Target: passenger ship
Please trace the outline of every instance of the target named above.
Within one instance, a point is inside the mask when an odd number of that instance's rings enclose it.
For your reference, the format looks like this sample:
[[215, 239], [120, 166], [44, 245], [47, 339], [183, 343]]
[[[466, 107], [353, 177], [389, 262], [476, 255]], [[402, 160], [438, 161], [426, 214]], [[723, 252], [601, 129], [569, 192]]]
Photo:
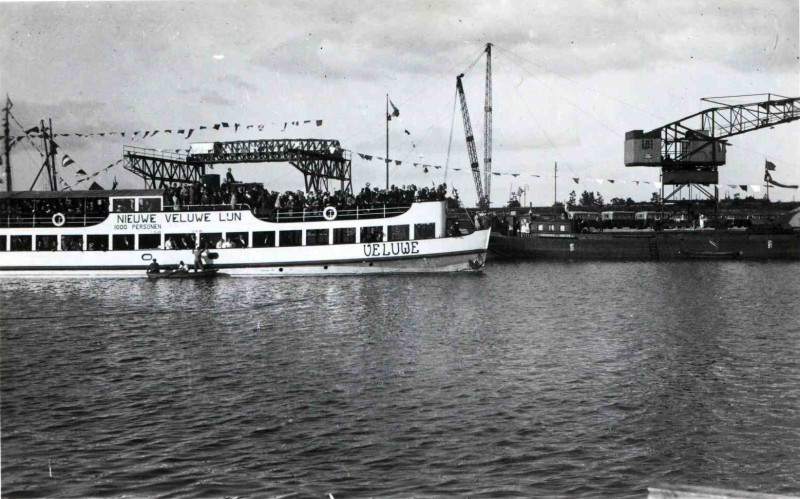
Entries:
[[[241, 276], [328, 275], [476, 271], [482, 269], [489, 239], [489, 229], [465, 228], [448, 216], [447, 201], [416, 202], [402, 206], [381, 205], [364, 208], [339, 209], [329, 206], [320, 211], [275, 212], [266, 217], [244, 205], [165, 207], [162, 190], [91, 191], [67, 192], [0, 192], [0, 276], [146, 276], [146, 270], [155, 259], [163, 269], [175, 267], [182, 261], [190, 265], [194, 262], [193, 249], [200, 245], [209, 248], [202, 256], [204, 266], [219, 269], [219, 274]], [[36, 204], [57, 207], [37, 215]], [[234, 247], [220, 247], [220, 240], [233, 242]]]

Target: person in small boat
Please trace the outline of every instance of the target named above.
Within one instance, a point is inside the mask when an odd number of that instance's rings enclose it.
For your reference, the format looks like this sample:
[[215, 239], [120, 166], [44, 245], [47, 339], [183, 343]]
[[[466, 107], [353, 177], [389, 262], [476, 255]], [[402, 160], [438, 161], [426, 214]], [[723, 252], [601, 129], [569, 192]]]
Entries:
[[188, 268], [184, 261], [180, 261], [177, 271], [180, 272], [188, 272]]
[[202, 255], [205, 250], [204, 245], [200, 245], [193, 250], [194, 258], [194, 270], [195, 272], [204, 270], [202, 260]]
[[153, 260], [149, 266], [147, 272], [149, 274], [156, 274], [160, 273], [160, 266], [155, 258]]

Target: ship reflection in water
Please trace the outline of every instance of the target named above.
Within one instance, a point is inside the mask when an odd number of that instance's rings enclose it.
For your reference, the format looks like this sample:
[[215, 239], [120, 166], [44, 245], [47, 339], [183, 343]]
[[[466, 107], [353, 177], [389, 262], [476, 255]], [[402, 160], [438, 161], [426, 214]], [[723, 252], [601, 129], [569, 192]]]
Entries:
[[490, 265], [482, 275], [410, 276], [341, 278], [185, 280], [5, 280], [0, 293], [2, 344], [2, 445], [3, 495], [8, 497], [137, 495], [181, 497], [299, 495], [312, 497], [479, 495], [496, 496], [645, 497], [647, 487], [663, 481], [782, 493], [800, 493], [800, 391], [800, 321], [796, 302], [800, 279], [796, 264], [717, 261], [658, 263], [515, 263]]

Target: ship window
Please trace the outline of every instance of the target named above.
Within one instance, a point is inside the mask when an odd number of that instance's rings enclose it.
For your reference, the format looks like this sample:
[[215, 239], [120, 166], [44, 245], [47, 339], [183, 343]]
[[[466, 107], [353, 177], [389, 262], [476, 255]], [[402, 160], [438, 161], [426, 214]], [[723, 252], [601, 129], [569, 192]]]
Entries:
[[32, 236], [11, 236], [11, 251], [32, 251]]
[[62, 235], [61, 240], [61, 251], [83, 251], [83, 236], [79, 235]]
[[280, 230], [279, 233], [279, 242], [281, 247], [300, 246], [302, 245], [302, 230]]
[[435, 223], [425, 223], [423, 224], [415, 224], [414, 236], [416, 240], [431, 239], [435, 238]]
[[7, 249], [7, 236], [3, 235], [0, 235], [0, 252], [5, 252]]
[[139, 200], [139, 212], [157, 212], [161, 211], [161, 198], [143, 198]]
[[362, 243], [381, 242], [383, 239], [383, 228], [379, 226], [375, 226], [373, 227], [362, 227], [360, 234], [360, 240]]
[[409, 225], [392, 225], [388, 227], [388, 241], [404, 241], [409, 239]]
[[642, 149], [645, 150], [652, 150], [653, 148], [653, 139], [643, 139], [642, 144]]
[[351, 244], [356, 242], [356, 228], [334, 228], [334, 235], [333, 244]]
[[161, 244], [161, 238], [160, 234], [139, 234], [139, 249], [158, 249]]
[[32, 236], [11, 236], [11, 251], [32, 251]]
[[90, 251], [104, 251], [108, 250], [108, 235], [87, 235], [87, 249]]
[[113, 212], [120, 213], [127, 213], [134, 212], [134, 199], [113, 199]]
[[42, 235], [36, 237], [36, 247], [37, 251], [55, 251], [57, 248], [57, 236], [53, 235]]
[[165, 245], [164, 249], [194, 249], [196, 246], [195, 234], [191, 233], [186, 233], [182, 234], [165, 234]]
[[543, 224], [539, 224], [538, 227], [538, 231], [544, 231], [544, 226]]
[[226, 235], [226, 239], [231, 243], [233, 248], [247, 248], [249, 245], [249, 236], [247, 232], [227, 232]]
[[116, 234], [112, 236], [113, 250], [117, 251], [130, 250], [134, 250], [134, 234]]
[[566, 230], [566, 226], [564, 225], [560, 225], [560, 230], [561, 232], [565, 232]]
[[264, 231], [262, 232], [253, 232], [253, 247], [259, 248], [270, 247], [275, 247], [275, 231]]
[[222, 233], [200, 233], [200, 243], [202, 247], [209, 248], [214, 248], [221, 247], [217, 245], [222, 239]]
[[321, 245], [327, 245], [329, 238], [329, 233], [328, 229], [310, 229], [306, 231], [306, 246]]

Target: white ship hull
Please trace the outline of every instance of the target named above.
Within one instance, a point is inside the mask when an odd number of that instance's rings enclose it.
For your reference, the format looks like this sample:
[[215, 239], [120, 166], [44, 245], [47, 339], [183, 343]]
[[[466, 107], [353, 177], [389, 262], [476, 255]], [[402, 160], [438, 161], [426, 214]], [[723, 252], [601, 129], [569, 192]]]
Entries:
[[[445, 237], [445, 211], [443, 202], [415, 203], [402, 214], [383, 218], [320, 220], [312, 222], [266, 222], [255, 217], [248, 211], [170, 212], [110, 214], [104, 222], [90, 227], [9, 228], [0, 229], [0, 236], [5, 235], [6, 251], [0, 253], [0, 277], [146, 277], [145, 271], [155, 258], [162, 268], [176, 266], [182, 261], [190, 265], [194, 262], [192, 249], [139, 249], [140, 234], [160, 234], [162, 248], [169, 234], [194, 234], [199, 237], [204, 234], [247, 234], [248, 248], [211, 248], [203, 257], [203, 265], [219, 268], [219, 275], [245, 276], [341, 275], [477, 271], [482, 268], [489, 239], [489, 230], [479, 230], [466, 235]], [[36, 238], [58, 236], [58, 251], [12, 251], [11, 236], [32, 236], [32, 247], [36, 248]], [[382, 227], [384, 242], [361, 242], [361, 227]], [[280, 247], [280, 231], [302, 231], [302, 245]], [[134, 250], [113, 249], [113, 235], [136, 234]], [[86, 241], [90, 235], [108, 235], [109, 249], [102, 251], [89, 251]], [[61, 236], [83, 236], [83, 251], [62, 251]], [[333, 244], [334, 229], [355, 229], [355, 243]], [[407, 240], [388, 241], [388, 226], [406, 226], [410, 228]], [[306, 245], [306, 231], [326, 232], [330, 235], [327, 244]], [[417, 224], [430, 224], [435, 227], [435, 237], [417, 240], [413, 228]], [[274, 232], [276, 241], [272, 247], [254, 247], [254, 235]]]

